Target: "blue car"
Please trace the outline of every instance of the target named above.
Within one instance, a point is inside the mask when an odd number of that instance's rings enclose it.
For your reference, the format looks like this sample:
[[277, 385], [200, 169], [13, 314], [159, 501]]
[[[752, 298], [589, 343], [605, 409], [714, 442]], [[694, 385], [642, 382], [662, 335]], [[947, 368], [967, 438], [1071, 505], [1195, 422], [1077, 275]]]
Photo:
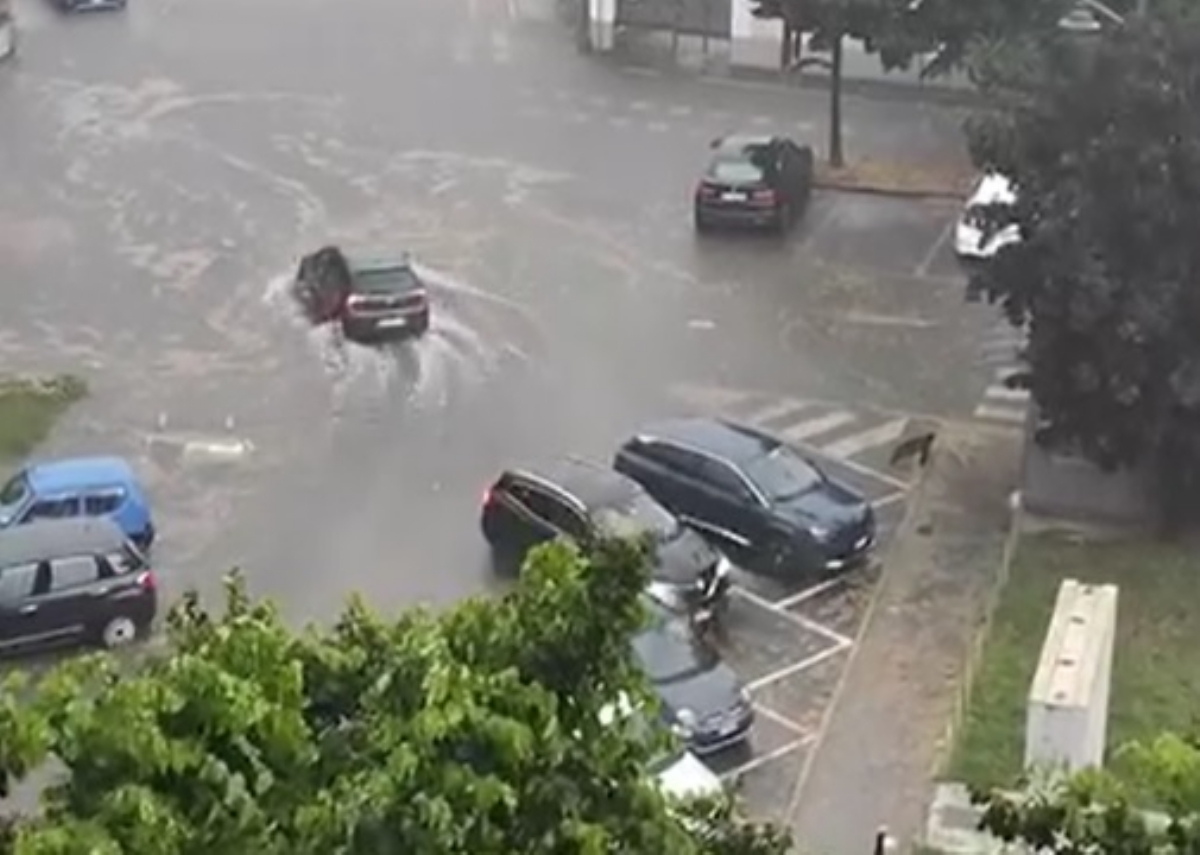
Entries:
[[145, 550], [154, 542], [155, 530], [146, 494], [128, 463], [117, 457], [79, 457], [26, 465], [0, 489], [0, 529], [44, 519], [63, 519], [83, 516], [111, 518], [134, 544]]

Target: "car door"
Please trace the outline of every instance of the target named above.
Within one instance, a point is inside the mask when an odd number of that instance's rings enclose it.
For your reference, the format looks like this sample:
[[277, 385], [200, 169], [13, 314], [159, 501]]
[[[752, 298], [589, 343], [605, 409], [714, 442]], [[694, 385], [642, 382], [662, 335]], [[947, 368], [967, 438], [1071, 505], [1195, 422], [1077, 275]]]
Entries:
[[48, 569], [44, 562], [28, 562], [4, 567], [0, 572], [0, 648], [10, 649], [32, 642], [44, 634], [39, 611], [33, 600], [35, 587], [40, 574], [48, 578]]
[[707, 510], [707, 521], [740, 546], [754, 546], [764, 542], [771, 529], [765, 504], [748, 482], [734, 466], [715, 457], [705, 457], [700, 463], [699, 476]]
[[21, 519], [22, 524], [38, 520], [51, 519], [65, 519], [79, 516], [81, 505], [80, 496], [64, 495], [66, 496], [47, 497], [39, 498], [28, 508]]
[[522, 555], [535, 546], [555, 538], [559, 534], [550, 521], [554, 513], [554, 501], [548, 493], [525, 481], [513, 480], [506, 487], [501, 500], [509, 517], [507, 530], [510, 534], [512, 552]]
[[730, 525], [734, 515], [729, 508], [729, 502], [713, 480], [708, 475], [708, 457], [696, 451], [667, 443], [655, 443], [650, 454], [661, 464], [662, 470], [655, 489], [647, 488], [655, 498], [689, 525], [719, 540], [737, 545], [748, 545], [748, 538], [739, 525]]
[[77, 637], [83, 634], [88, 626], [104, 622], [106, 615], [105, 591], [102, 585], [100, 565], [95, 556], [88, 554], [77, 554], [53, 558], [48, 563], [48, 573], [40, 576], [31, 602], [38, 609], [40, 622], [48, 640]]

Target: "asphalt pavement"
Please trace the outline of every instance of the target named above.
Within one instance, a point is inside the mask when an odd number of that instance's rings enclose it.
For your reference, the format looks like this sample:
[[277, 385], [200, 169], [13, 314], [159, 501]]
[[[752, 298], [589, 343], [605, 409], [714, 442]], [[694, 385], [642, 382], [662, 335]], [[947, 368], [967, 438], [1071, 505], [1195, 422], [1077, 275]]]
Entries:
[[[887, 466], [888, 447], [948, 414], [970, 413], [995, 372], [979, 346], [995, 315], [967, 303], [947, 242], [955, 205], [818, 195], [799, 230], [786, 240], [734, 237], [697, 240], [690, 223], [691, 189], [712, 137], [738, 128], [820, 139], [826, 101], [817, 93], [638, 76], [579, 55], [541, 0], [263, 1], [132, 0], [126, 14], [62, 17], [40, 0], [16, 0], [22, 55], [0, 71], [0, 256], [6, 276], [0, 296], [0, 357], [8, 370], [70, 370], [87, 376], [94, 392], [46, 451], [121, 451], [135, 460], [160, 508], [160, 569], [169, 587], [216, 590], [221, 573], [234, 563], [296, 619], [328, 619], [352, 590], [382, 609], [451, 602], [496, 586], [477, 528], [478, 501], [491, 476], [510, 463], [568, 452], [604, 459], [642, 421], [689, 410], [738, 417], [784, 434], [865, 490], [886, 518], [902, 509], [907, 479]], [[732, 658], [762, 696], [764, 741], [750, 758], [720, 765], [732, 777], [802, 754], [853, 626], [868, 576], [827, 589], [783, 589], [745, 579]], [[286, 283], [300, 255], [330, 241], [415, 254], [433, 289], [433, 328], [421, 341], [389, 351], [339, 347], [326, 330], [307, 328], [288, 301]], [[851, 152], [916, 159], [955, 156], [958, 115], [928, 106], [846, 100], [846, 131]], [[746, 788], [779, 791], [761, 776]]]

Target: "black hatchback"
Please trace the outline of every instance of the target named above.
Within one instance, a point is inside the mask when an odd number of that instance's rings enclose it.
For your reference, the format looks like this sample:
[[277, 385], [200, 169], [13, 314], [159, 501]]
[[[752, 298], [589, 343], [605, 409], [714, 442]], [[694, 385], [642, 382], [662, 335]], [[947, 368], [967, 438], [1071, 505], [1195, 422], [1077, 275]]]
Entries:
[[117, 525], [105, 518], [40, 521], [0, 531], [0, 651], [83, 642], [115, 647], [127, 644], [148, 632], [157, 611], [156, 579], [142, 554], [125, 536]]
[[784, 137], [769, 136], [733, 135], [714, 141], [712, 155], [694, 193], [694, 225], [700, 233], [721, 226], [741, 226], [773, 229], [784, 233], [802, 216], [809, 202], [814, 178], [814, 157], [812, 149]]
[[576, 459], [565, 459], [536, 468], [508, 469], [486, 491], [481, 512], [481, 529], [500, 564], [518, 567], [528, 551], [536, 545], [561, 537], [583, 545], [598, 537], [650, 536], [655, 546], [654, 580], [681, 591], [694, 590], [713, 575], [726, 575], [731, 569], [726, 559], [697, 534], [684, 526], [635, 481], [607, 468]]
[[614, 459], [614, 468], [638, 482], [667, 508], [754, 568], [783, 575], [828, 576], [848, 569], [865, 560], [875, 543], [876, 523], [870, 503], [852, 488], [826, 475], [818, 465], [779, 439], [739, 424], [707, 418], [687, 418], [651, 425], [624, 443]]

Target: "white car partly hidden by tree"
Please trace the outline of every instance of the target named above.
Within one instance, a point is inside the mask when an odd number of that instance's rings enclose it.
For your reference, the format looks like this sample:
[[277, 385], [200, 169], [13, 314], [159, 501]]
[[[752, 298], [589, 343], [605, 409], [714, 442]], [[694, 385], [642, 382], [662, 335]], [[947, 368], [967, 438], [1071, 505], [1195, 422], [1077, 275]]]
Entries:
[[989, 235], [986, 226], [986, 212], [990, 206], [1015, 204], [1016, 195], [1010, 180], [1000, 173], [990, 172], [984, 174], [977, 183], [964, 208], [955, 230], [954, 246], [957, 256], [968, 263], [982, 261], [992, 258], [1004, 247], [1020, 240], [1019, 227], [1014, 224], [1004, 227]]

